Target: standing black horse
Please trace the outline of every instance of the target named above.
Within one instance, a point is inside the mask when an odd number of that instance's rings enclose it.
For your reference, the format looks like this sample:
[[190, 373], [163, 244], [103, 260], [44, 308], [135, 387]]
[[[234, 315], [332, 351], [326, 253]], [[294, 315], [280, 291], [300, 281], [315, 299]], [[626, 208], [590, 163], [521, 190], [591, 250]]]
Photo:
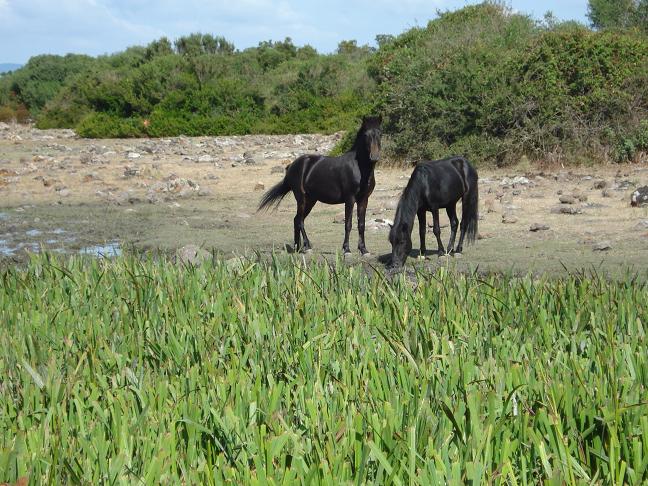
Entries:
[[284, 179], [264, 194], [260, 203], [259, 210], [270, 207], [274, 202], [278, 205], [288, 192], [293, 191], [297, 204], [297, 213], [294, 219], [294, 250], [300, 249], [300, 237], [303, 236], [303, 251], [311, 250], [311, 245], [304, 228], [304, 221], [317, 201], [329, 204], [345, 204], [345, 236], [343, 246], [344, 253], [350, 253], [349, 244], [349, 236], [352, 226], [352, 216], [353, 206], [357, 203], [359, 241], [358, 248], [363, 255], [368, 253], [365, 244], [364, 234], [365, 226], [365, 216], [369, 197], [375, 186], [374, 167], [379, 158], [381, 145], [381, 117], [369, 117], [364, 119], [358, 132], [352, 150], [338, 157], [331, 157], [319, 155], [301, 155], [287, 167]]
[[445, 208], [449, 218], [451, 227], [451, 236], [448, 245], [448, 253], [454, 253], [454, 243], [459, 222], [456, 213], [456, 202], [462, 198], [462, 216], [459, 241], [456, 249], [456, 253], [461, 253], [465, 236], [469, 243], [473, 242], [477, 233], [478, 223], [478, 176], [476, 171], [464, 157], [452, 157], [446, 159], [419, 163], [414, 170], [398, 204], [394, 223], [389, 234], [389, 240], [392, 245], [392, 265], [397, 267], [403, 265], [412, 247], [411, 236], [415, 215], [419, 216], [420, 254], [425, 256], [426, 211], [432, 211], [434, 222], [433, 231], [438, 243], [438, 251], [440, 255], [445, 253], [440, 236], [439, 209]]

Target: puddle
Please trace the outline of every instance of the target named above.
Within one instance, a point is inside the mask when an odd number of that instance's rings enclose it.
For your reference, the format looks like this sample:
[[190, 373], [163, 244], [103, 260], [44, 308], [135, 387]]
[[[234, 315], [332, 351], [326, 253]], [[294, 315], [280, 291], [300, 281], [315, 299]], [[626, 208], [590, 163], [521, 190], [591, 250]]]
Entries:
[[1, 239], [0, 240], [0, 256], [10, 256], [14, 254], [15, 250], [9, 246], [7, 240]]
[[103, 245], [97, 245], [86, 247], [81, 249], [79, 253], [84, 255], [88, 255], [102, 257], [113, 257], [122, 255], [122, 250], [118, 242], [111, 242]]
[[[99, 257], [114, 257], [122, 255], [122, 249], [119, 242], [114, 241], [88, 246], [78, 249], [79, 243], [76, 236], [61, 228], [56, 228], [51, 230], [43, 229], [34, 229], [19, 231], [13, 231], [4, 233], [0, 232], [0, 257], [14, 257], [19, 256], [25, 252], [38, 253], [45, 251], [66, 254], [78, 254]], [[0, 222], [8, 219], [5, 213], [0, 213]]]

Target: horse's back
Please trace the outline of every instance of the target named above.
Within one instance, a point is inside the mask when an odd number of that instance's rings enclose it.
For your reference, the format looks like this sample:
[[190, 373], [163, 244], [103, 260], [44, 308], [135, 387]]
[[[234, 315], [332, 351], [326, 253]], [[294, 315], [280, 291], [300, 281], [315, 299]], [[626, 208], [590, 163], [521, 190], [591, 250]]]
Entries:
[[422, 185], [424, 197], [430, 209], [443, 208], [456, 203], [468, 189], [469, 174], [474, 170], [468, 161], [463, 157], [457, 156], [438, 160], [430, 161], [425, 161], [418, 164], [412, 175], [413, 178], [418, 179], [418, 183]]

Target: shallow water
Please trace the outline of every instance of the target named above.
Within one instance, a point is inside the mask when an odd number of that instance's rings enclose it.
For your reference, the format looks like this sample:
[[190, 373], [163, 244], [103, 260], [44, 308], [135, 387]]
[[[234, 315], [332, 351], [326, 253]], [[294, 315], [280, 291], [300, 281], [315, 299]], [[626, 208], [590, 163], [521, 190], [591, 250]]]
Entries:
[[111, 242], [101, 245], [96, 245], [83, 248], [78, 252], [84, 255], [88, 255], [100, 257], [114, 257], [122, 255], [122, 248], [118, 242]]

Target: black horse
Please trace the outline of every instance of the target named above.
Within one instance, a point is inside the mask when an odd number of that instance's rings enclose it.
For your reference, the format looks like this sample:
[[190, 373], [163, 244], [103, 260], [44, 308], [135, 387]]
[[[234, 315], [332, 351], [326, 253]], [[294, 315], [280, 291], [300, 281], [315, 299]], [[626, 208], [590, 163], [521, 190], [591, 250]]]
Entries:
[[411, 235], [414, 223], [414, 216], [418, 215], [420, 242], [420, 255], [425, 256], [426, 211], [432, 211], [434, 222], [433, 232], [437, 240], [439, 256], [445, 253], [440, 236], [439, 209], [445, 208], [449, 218], [451, 227], [451, 236], [448, 245], [448, 253], [454, 253], [454, 243], [459, 222], [456, 213], [456, 202], [462, 198], [462, 215], [460, 236], [456, 251], [461, 254], [465, 236], [469, 243], [473, 242], [477, 233], [478, 223], [478, 173], [464, 157], [452, 157], [442, 160], [421, 162], [415, 168], [398, 204], [394, 223], [390, 231], [389, 240], [392, 245], [392, 265], [396, 267], [403, 265], [412, 248]]
[[337, 158], [319, 155], [301, 155], [287, 167], [284, 179], [264, 194], [259, 205], [259, 210], [270, 207], [274, 202], [277, 206], [289, 191], [293, 191], [297, 204], [297, 213], [294, 219], [294, 247], [296, 251], [300, 249], [300, 237], [303, 236], [303, 251], [311, 250], [311, 245], [304, 228], [304, 221], [317, 201], [329, 204], [345, 204], [345, 236], [343, 246], [344, 254], [350, 253], [349, 244], [349, 236], [352, 226], [352, 216], [353, 206], [357, 203], [359, 241], [358, 248], [363, 255], [368, 254], [364, 237], [366, 211], [369, 197], [375, 186], [374, 167], [379, 158], [381, 145], [381, 117], [366, 117], [363, 121], [351, 150]]

